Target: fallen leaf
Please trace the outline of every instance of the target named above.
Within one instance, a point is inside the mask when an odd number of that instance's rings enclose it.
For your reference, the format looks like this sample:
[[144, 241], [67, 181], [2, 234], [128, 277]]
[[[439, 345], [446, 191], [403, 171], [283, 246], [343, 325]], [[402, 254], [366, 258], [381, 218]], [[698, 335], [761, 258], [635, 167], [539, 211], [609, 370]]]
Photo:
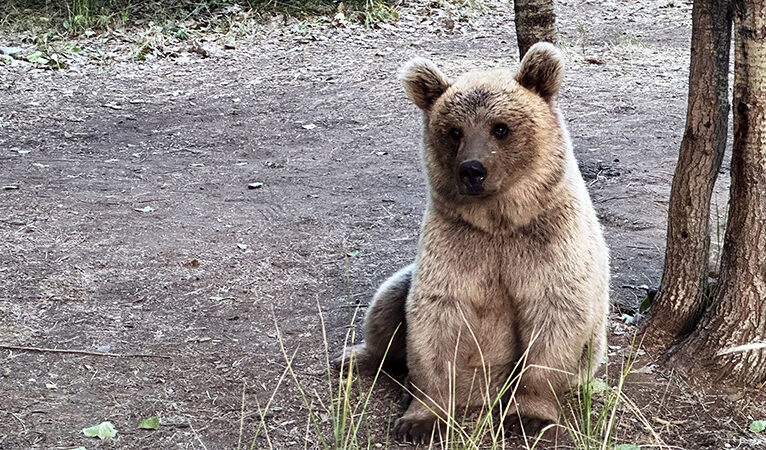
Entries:
[[650, 374], [654, 373], [654, 370], [656, 366], [653, 364], [648, 364], [640, 368], [632, 370], [632, 373], [645, 374]]
[[589, 389], [593, 393], [601, 393], [607, 391], [609, 388], [608, 384], [604, 380], [593, 378], [588, 384]]
[[207, 49], [202, 46], [198, 44], [193, 44], [191, 48], [190, 47], [190, 52], [196, 53], [205, 58], [209, 57], [210, 53]]
[[0, 54], [11, 56], [15, 55], [22, 52], [24, 48], [18, 47], [12, 47], [0, 46]]
[[653, 296], [647, 295], [642, 301], [639, 306], [639, 311], [641, 314], [645, 314], [649, 312], [651, 309], [653, 301]]
[[754, 433], [759, 433], [765, 430], [766, 430], [766, 420], [756, 420], [750, 423], [749, 430]]
[[111, 438], [117, 435], [117, 431], [114, 427], [112, 423], [107, 421], [97, 425], [87, 428], [85, 428], [81, 431], [88, 437], [98, 437], [103, 440], [104, 439]]
[[42, 64], [46, 64], [50, 61], [46, 58], [45, 59], [44, 53], [40, 51], [37, 51], [27, 56], [27, 60], [30, 62], [34, 63], [38, 62]]
[[602, 65], [606, 63], [603, 59], [595, 57], [586, 57], [585, 56], [584, 61], [588, 63], [598, 65]]
[[153, 416], [142, 420], [138, 426], [139, 429], [157, 430], [160, 426], [160, 422], [159, 417]]

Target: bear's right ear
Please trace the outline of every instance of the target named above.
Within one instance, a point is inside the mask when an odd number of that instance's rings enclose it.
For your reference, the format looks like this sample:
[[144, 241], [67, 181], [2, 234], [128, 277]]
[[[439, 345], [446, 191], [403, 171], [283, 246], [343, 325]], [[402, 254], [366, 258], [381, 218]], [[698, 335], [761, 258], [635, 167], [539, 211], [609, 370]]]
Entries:
[[531, 47], [524, 56], [520, 64], [516, 79], [519, 84], [541, 96], [546, 101], [550, 102], [560, 89], [562, 83], [564, 70], [564, 57], [560, 50], [550, 43], [544, 42], [538, 42]]
[[448, 89], [451, 84], [449, 80], [431, 61], [424, 58], [415, 58], [406, 63], [399, 72], [399, 77], [402, 82], [405, 91], [408, 97], [423, 111], [428, 111], [436, 100]]

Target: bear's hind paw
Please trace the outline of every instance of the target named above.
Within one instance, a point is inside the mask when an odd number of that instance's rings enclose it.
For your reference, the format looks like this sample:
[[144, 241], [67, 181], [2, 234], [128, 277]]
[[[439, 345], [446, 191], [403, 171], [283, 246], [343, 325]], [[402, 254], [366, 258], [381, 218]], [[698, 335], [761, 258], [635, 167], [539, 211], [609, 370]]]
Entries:
[[357, 345], [346, 348], [343, 353], [331, 361], [331, 367], [334, 371], [338, 372], [342, 370], [348, 370], [349, 365], [355, 365], [357, 372], [361, 375], [368, 376], [377, 374], [378, 366], [380, 361], [376, 361], [369, 353], [363, 343]]

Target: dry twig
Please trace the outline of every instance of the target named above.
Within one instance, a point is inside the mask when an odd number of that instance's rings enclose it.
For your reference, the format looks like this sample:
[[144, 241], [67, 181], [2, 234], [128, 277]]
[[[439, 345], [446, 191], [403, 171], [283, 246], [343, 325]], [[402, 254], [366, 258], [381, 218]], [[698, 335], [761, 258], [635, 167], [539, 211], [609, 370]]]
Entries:
[[4, 349], [30, 352], [51, 353], [56, 353], [79, 354], [96, 356], [117, 357], [127, 358], [131, 357], [138, 358], [156, 358], [171, 359], [171, 356], [167, 355], [161, 355], [137, 353], [123, 354], [72, 349], [61, 349], [38, 347], [4, 345], [0, 344], [0, 349]]

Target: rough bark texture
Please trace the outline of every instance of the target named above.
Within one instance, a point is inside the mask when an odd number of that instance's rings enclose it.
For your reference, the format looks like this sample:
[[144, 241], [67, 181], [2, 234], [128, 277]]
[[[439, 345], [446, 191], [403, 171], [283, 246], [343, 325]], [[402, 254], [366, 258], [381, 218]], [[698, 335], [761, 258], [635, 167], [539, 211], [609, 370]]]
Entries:
[[514, 0], [515, 22], [520, 59], [524, 56], [529, 48], [537, 42], [543, 41], [553, 43], [555, 38], [555, 16], [553, 0]]
[[725, 238], [721, 277], [721, 288], [714, 304], [705, 314], [699, 327], [682, 346], [676, 357], [679, 363], [696, 371], [706, 372], [717, 378], [726, 378], [748, 385], [756, 385], [766, 380], [766, 301], [766, 0], [741, 0], [735, 2], [735, 73], [733, 102], [734, 112], [734, 142], [731, 170], [730, 210]]
[[711, 196], [725, 150], [728, 122], [728, 79], [732, 13], [730, 0], [695, 0], [692, 13], [692, 35], [688, 106], [685, 131], [673, 180], [669, 205], [667, 243], [663, 276], [659, 291], [652, 308], [652, 314], [646, 326], [645, 344], [665, 348], [680, 335], [691, 332], [705, 304], [704, 294], [708, 274], [709, 216]]

